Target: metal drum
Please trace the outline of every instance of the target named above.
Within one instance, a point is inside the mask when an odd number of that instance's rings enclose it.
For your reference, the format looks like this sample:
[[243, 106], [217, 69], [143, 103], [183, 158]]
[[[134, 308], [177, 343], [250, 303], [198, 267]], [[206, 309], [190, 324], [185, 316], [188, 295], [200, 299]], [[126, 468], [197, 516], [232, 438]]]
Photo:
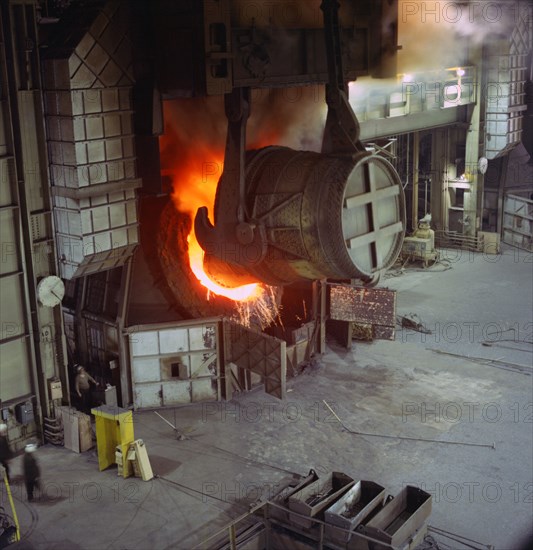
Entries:
[[[363, 153], [354, 157], [326, 155], [307, 151], [297, 151], [283, 147], [269, 147], [246, 153], [246, 215], [251, 224], [264, 227], [268, 246], [266, 255], [242, 269], [243, 279], [250, 275], [268, 284], [281, 285], [303, 280], [357, 278], [367, 282], [376, 281], [381, 273], [394, 263], [401, 249], [405, 225], [405, 210], [403, 190], [398, 176], [392, 165], [382, 157]], [[206, 255], [206, 269], [214, 275], [221, 269], [220, 261]], [[232, 261], [232, 274], [236, 277], [238, 269]], [[249, 259], [253, 257], [255, 250], [251, 249], [246, 252]]]

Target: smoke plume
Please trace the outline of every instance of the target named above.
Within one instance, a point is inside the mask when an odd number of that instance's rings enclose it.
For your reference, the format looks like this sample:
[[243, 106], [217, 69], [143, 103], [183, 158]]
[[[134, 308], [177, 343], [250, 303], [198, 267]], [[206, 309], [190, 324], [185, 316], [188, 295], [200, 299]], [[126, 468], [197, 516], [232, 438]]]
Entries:
[[511, 31], [519, 17], [525, 16], [526, 2], [495, 2], [484, 0], [455, 2], [441, 1], [399, 0], [398, 18], [399, 42], [402, 48], [398, 54], [398, 65], [400, 73], [416, 72], [428, 69], [438, 69], [463, 65], [478, 60], [470, 59], [472, 47], [477, 47], [489, 40], [501, 37], [510, 37]]

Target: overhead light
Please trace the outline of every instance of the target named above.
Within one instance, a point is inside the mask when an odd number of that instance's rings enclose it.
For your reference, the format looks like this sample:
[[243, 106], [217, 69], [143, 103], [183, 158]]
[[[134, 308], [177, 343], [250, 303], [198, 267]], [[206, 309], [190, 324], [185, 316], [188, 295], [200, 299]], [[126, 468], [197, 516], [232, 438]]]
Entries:
[[466, 71], [464, 69], [460, 68], [458, 68], [456, 72], [457, 76], [460, 77], [464, 76]]

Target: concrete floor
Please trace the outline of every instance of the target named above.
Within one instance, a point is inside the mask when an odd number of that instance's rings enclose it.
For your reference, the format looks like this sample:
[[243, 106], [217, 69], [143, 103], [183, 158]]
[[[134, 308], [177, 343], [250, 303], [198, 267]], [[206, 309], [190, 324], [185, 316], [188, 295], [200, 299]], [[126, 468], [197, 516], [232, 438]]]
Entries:
[[[434, 494], [430, 524], [501, 549], [525, 549], [533, 515], [533, 418], [532, 375], [431, 351], [435, 349], [463, 355], [493, 359], [531, 367], [533, 320], [533, 256], [508, 248], [501, 257], [453, 251], [444, 252], [452, 268], [446, 271], [408, 270], [403, 276], [387, 278], [384, 285], [398, 290], [398, 314], [416, 313], [433, 334], [399, 330], [395, 341], [380, 341], [369, 344], [355, 343], [350, 351], [329, 342], [329, 352], [289, 383], [288, 399], [282, 403], [256, 390], [227, 403], [207, 403], [160, 412], [188, 434], [188, 439], [178, 442], [172, 429], [152, 412], [134, 413], [135, 436], [145, 441], [157, 480], [119, 479], [114, 469], [98, 472], [95, 451], [80, 455], [48, 445], [38, 450], [44, 488], [36, 502], [28, 503], [21, 482], [21, 456], [12, 461], [13, 488], [23, 539], [17, 546], [28, 549], [190, 549], [246, 510], [249, 503], [275, 494], [282, 479], [291, 473], [306, 474], [311, 467], [324, 474], [335, 470], [382, 484], [390, 494], [396, 494], [407, 484], [414, 484]], [[322, 402], [326, 400], [350, 430], [439, 440], [434, 443], [356, 435], [344, 430]], [[443, 442], [459, 442], [484, 446], [449, 444]], [[462, 547], [446, 540], [449, 548]], [[493, 340], [488, 347], [481, 340]]]

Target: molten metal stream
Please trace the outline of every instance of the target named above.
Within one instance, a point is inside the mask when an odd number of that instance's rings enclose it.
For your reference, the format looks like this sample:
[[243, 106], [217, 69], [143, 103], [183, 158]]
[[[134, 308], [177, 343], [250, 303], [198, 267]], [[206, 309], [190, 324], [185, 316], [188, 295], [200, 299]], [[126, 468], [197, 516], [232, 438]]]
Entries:
[[[212, 214], [218, 181], [223, 165], [222, 156], [216, 155], [211, 151], [203, 151], [199, 157], [188, 163], [177, 163], [172, 169], [164, 171], [172, 175], [174, 184], [173, 201], [179, 211], [188, 214], [193, 220], [198, 208], [202, 206], [207, 206]], [[198, 242], [194, 233], [194, 224], [192, 224], [191, 232], [188, 236], [188, 251], [190, 267], [195, 276], [202, 285], [216, 295], [223, 296], [235, 301], [244, 301], [253, 300], [260, 296], [262, 292], [261, 286], [257, 283], [249, 284], [232, 288], [222, 286], [211, 280], [205, 271], [203, 266], [204, 252]], [[209, 158], [209, 163], [202, 159]]]
[[[219, 98], [212, 97], [207, 99], [198, 98], [174, 102], [164, 101], [165, 133], [160, 137], [162, 168], [162, 175], [170, 176], [173, 186], [172, 198], [177, 210], [188, 215], [193, 222], [199, 207], [207, 206], [212, 220], [217, 186], [223, 167], [226, 123], [217, 123], [213, 121], [225, 121], [223, 103]], [[277, 120], [282, 120], [285, 125], [295, 116], [294, 102], [289, 102], [281, 92], [272, 92], [263, 103], [263, 109], [255, 107], [255, 115], [256, 137], [251, 135], [248, 144], [248, 148], [260, 148], [279, 141], [281, 132]], [[254, 300], [264, 294], [264, 287], [259, 283], [248, 284], [232, 288], [228, 288], [212, 281], [206, 273], [203, 264], [204, 253], [196, 239], [193, 225], [188, 238], [190, 268], [201, 284], [215, 294], [227, 297], [233, 300], [244, 302]], [[274, 103], [283, 115], [273, 118], [270, 112]], [[316, 110], [315, 100], [306, 102], [310, 109]]]
[[261, 295], [261, 289], [258, 283], [249, 284], [233, 288], [224, 287], [212, 281], [205, 272], [203, 266], [203, 261], [204, 253], [195, 237], [194, 230], [192, 230], [187, 239], [188, 243], [188, 250], [190, 267], [196, 277], [202, 285], [215, 294], [224, 296], [235, 301], [243, 301], [252, 300]]

